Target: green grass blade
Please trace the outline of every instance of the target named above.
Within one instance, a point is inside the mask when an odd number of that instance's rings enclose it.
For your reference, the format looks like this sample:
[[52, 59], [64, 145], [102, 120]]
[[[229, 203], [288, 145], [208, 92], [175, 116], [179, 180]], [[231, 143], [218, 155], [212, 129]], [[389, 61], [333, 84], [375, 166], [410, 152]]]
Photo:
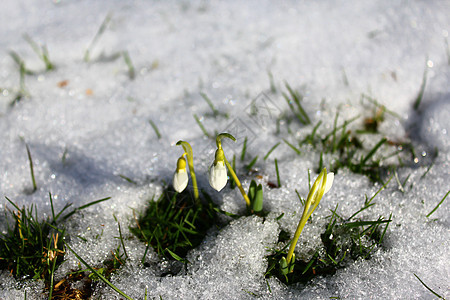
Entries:
[[374, 154], [387, 140], [387, 138], [382, 138], [371, 150], [365, 157], [362, 161], [361, 163], [362, 167]]
[[424, 93], [427, 81], [427, 77], [428, 69], [427, 63], [428, 59], [427, 58], [424, 71], [421, 85], [420, 89], [413, 106], [414, 110], [418, 111], [421, 102], [423, 98]]
[[125, 246], [123, 239], [120, 223], [117, 219], [115, 215], [114, 216], [113, 214], [114, 218], [118, 224], [119, 236], [119, 240], [120, 238], [121, 244], [126, 258], [127, 260], [129, 256], [128, 256]]
[[56, 256], [53, 260], [51, 272], [50, 277], [49, 295], [48, 299], [50, 300], [52, 299], [52, 295], [54, 286], [54, 273], [56, 265], [57, 258]]
[[273, 146], [264, 157], [263, 160], [265, 161], [269, 156], [281, 143], [282, 142], [279, 142]]
[[9, 202], [11, 203], [9, 204], [12, 204], [19, 212], [21, 210], [16, 204], [7, 197], [5, 195], [5, 199]]
[[270, 90], [274, 95], [277, 91], [274, 80], [273, 75], [270, 71], [268, 71], [268, 75], [270, 83]]
[[211, 110], [212, 110], [214, 117], [218, 116], [220, 113], [214, 106], [211, 100], [205, 93], [201, 92], [200, 94], [202, 98], [206, 101]]
[[108, 13], [104, 20], [99, 28], [90, 44], [86, 50], [84, 56], [84, 60], [85, 62], [89, 62], [90, 58], [90, 52], [106, 29], [110, 21], [112, 16], [111, 13]]
[[245, 137], [242, 150], [241, 153], [241, 158], [240, 156], [241, 161], [244, 161], [246, 152], [247, 144], [247, 139], [248, 141], [247, 137]]
[[275, 166], [277, 178], [278, 189], [279, 188], [281, 187], [281, 182], [279, 172], [278, 163], [276, 158], [275, 161]]
[[346, 227], [351, 228], [359, 227], [369, 225], [375, 225], [385, 223], [389, 223], [393, 220], [379, 220], [375, 221], [359, 221], [347, 223], [344, 224]]
[[429, 287], [414, 273], [412, 274], [421, 282], [419, 283], [423, 283], [421, 284], [437, 297], [440, 299], [446, 299], [444, 298], [435, 292]]
[[283, 139], [284, 142], [299, 155], [301, 155], [301, 151], [293, 145], [290, 143], [285, 139]]
[[165, 250], [176, 260], [184, 263], [189, 263], [189, 261], [185, 259], [182, 258], [175, 253], [170, 250], [171, 249], [166, 248]]
[[127, 182], [132, 184], [137, 185], [137, 182], [126, 176], [122, 174], [118, 174], [119, 177], [127, 181]]
[[128, 68], [128, 74], [130, 79], [133, 80], [134, 80], [135, 76], [135, 70], [134, 66], [132, 62], [128, 51], [124, 51], [123, 50], [122, 55], [126, 64]]
[[431, 216], [431, 214], [433, 214], [439, 207], [444, 201], [449, 194], [450, 193], [450, 189], [442, 199], [430, 213], [426, 215], [427, 218]]
[[249, 170], [253, 167], [256, 162], [258, 158], [258, 156], [256, 156], [249, 164], [244, 167], [248, 170]]
[[155, 135], [156, 133], [158, 139], [162, 139], [160, 138], [162, 137], [155, 123], [151, 120], [148, 121], [149, 123], [152, 127], [155, 132]]
[[96, 200], [91, 202], [76, 208], [74, 210], [63, 217], [63, 220], [65, 220], [74, 214], [78, 211], [79, 211], [88, 207], [99, 203], [111, 199], [111, 197], [107, 197], [102, 199]]
[[207, 131], [200, 120], [196, 114], [193, 115], [193, 116], [195, 119], [198, 125], [206, 137], [211, 138], [212, 138], [210, 134]]
[[55, 214], [54, 209], [53, 201], [51, 193], [49, 191], [49, 197], [51, 206], [53, 221], [56, 222], [56, 218]]
[[25, 143], [27, 152], [29, 163], [31, 176], [32, 180], [33, 188], [33, 192], [37, 190], [37, 187], [35, 177], [33, 163], [30, 150], [27, 144], [26, 145]]

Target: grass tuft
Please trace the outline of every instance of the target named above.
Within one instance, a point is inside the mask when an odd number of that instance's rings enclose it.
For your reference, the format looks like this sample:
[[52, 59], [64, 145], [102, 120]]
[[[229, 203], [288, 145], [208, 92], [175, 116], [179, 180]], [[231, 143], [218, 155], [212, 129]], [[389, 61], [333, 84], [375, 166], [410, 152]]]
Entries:
[[[367, 176], [373, 182], [378, 182], [383, 184], [383, 178], [385, 174], [403, 165], [402, 157], [399, 154], [406, 151], [410, 151], [414, 157], [412, 143], [395, 142], [388, 139], [378, 132], [378, 126], [384, 119], [384, 115], [389, 112], [393, 116], [397, 117], [395, 113], [391, 112], [374, 100], [364, 96], [374, 108], [374, 117], [364, 119], [363, 129], [352, 130], [347, 127], [361, 117], [359, 115], [351, 118], [338, 125], [339, 112], [336, 113], [332, 130], [320, 136], [317, 132], [321, 124], [320, 120], [298, 144], [299, 148], [284, 140], [296, 153], [300, 154], [302, 146], [309, 146], [321, 153], [319, 159], [317, 170], [322, 170], [324, 164], [331, 165], [331, 171], [336, 172], [341, 168], [345, 167], [354, 173]], [[362, 135], [367, 133], [374, 134], [381, 136], [379, 141], [371, 148], [365, 149]], [[398, 163], [393, 163], [387, 164], [383, 162], [393, 156], [398, 156]], [[384, 155], [389, 147], [395, 147], [394, 153]]]
[[63, 260], [64, 248], [61, 241], [64, 236], [64, 230], [54, 230], [54, 226], [50, 224], [55, 221], [50, 219], [39, 221], [37, 211], [34, 206], [20, 208], [12, 201], [9, 198], [5, 197], [8, 202], [17, 210], [15, 212], [7, 209], [13, 220], [13, 224], [7, 223], [7, 228], [6, 233], [1, 233], [0, 240], [0, 269], [6, 269], [17, 279], [41, 279], [45, 281], [47, 285], [51, 282], [53, 275], [53, 271]]
[[9, 198], [5, 197], [8, 202], [14, 207], [15, 211], [7, 209], [13, 221], [11, 225], [6, 217], [7, 225], [6, 233], [0, 233], [0, 270], [6, 269], [17, 279], [22, 280], [26, 279], [43, 280], [50, 299], [66, 299], [60, 296], [62, 282], [54, 284], [54, 273], [57, 268], [63, 261], [65, 253], [65, 230], [62, 226], [61, 223], [76, 212], [100, 201], [94, 201], [86, 205], [76, 208], [71, 212], [63, 216], [63, 212], [72, 204], [67, 204], [57, 213], [55, 213], [52, 196], [49, 192], [49, 196], [51, 207], [52, 217], [42, 220], [39, 219], [37, 209], [32, 205], [28, 208], [20, 208], [12, 201]]
[[[166, 188], [157, 200], [151, 199], [148, 203], [147, 209], [137, 218], [135, 218], [136, 225], [130, 228], [131, 232], [135, 235], [142, 241], [146, 243], [147, 247], [151, 247], [161, 256], [170, 259], [184, 258], [189, 250], [194, 248], [200, 244], [209, 228], [214, 225], [216, 218], [216, 211], [214, 206], [209, 197], [205, 194], [205, 201], [195, 201], [187, 191], [181, 193], [177, 193], [170, 188]], [[145, 261], [145, 253], [142, 261]]]

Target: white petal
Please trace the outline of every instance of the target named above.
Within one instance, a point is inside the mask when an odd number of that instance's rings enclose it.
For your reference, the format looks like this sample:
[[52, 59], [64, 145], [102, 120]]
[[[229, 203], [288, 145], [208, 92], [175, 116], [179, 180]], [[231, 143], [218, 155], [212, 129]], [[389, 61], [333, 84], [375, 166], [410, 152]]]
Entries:
[[174, 173], [173, 180], [173, 186], [175, 190], [179, 193], [180, 193], [187, 187], [188, 181], [188, 176], [185, 168]]
[[212, 187], [217, 191], [219, 192], [221, 190], [226, 186], [227, 182], [227, 171], [224, 162], [217, 162], [216, 165], [212, 164], [209, 171], [209, 182], [211, 186]]
[[332, 172], [328, 173], [327, 174], [327, 178], [326, 183], [325, 190], [324, 194], [328, 192], [331, 188], [334, 180], [334, 173]]

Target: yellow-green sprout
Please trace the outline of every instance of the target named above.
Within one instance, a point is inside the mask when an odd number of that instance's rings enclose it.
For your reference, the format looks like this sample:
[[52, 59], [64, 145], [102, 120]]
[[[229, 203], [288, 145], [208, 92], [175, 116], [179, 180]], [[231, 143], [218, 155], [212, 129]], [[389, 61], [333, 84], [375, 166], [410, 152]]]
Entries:
[[334, 173], [330, 172], [328, 175], [325, 167], [318, 176], [310, 190], [307, 198], [302, 216], [300, 220], [292, 241], [291, 242], [287, 256], [282, 258], [280, 261], [280, 266], [282, 274], [286, 275], [293, 271], [294, 263], [295, 259], [294, 250], [299, 238], [302, 231], [307, 221], [313, 212], [317, 207], [323, 195], [329, 191], [333, 183], [334, 177]]

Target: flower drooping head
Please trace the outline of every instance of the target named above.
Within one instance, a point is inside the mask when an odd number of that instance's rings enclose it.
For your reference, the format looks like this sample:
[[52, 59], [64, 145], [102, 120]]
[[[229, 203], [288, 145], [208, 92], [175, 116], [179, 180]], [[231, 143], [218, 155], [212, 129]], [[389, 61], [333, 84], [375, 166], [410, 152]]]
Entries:
[[220, 191], [226, 186], [228, 177], [227, 176], [227, 169], [225, 165], [225, 161], [224, 154], [222, 148], [218, 148], [216, 151], [215, 155], [215, 159], [209, 170], [209, 182], [212, 188], [213, 187], [216, 191]]
[[174, 174], [173, 179], [173, 186], [175, 190], [179, 193], [180, 193], [187, 187], [188, 181], [188, 176], [186, 168], [186, 161], [183, 154], [178, 160], [177, 163], [177, 168]]

